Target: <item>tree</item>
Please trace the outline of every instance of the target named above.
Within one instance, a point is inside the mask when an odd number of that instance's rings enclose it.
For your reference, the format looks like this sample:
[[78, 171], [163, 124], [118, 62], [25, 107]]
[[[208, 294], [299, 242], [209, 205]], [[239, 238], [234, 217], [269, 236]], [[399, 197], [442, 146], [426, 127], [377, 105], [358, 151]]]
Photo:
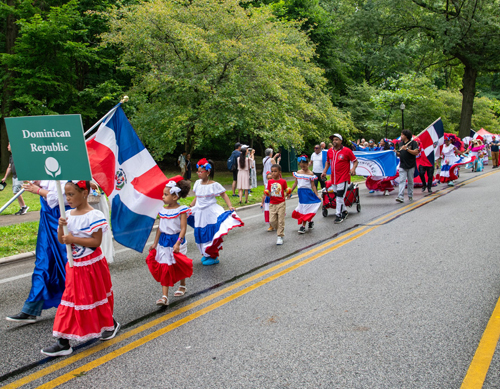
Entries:
[[140, 103], [133, 121], [136, 129], [158, 159], [175, 149], [176, 144], [185, 144], [187, 152], [191, 152], [201, 145], [216, 141], [226, 134], [246, 132], [250, 136], [260, 138], [267, 144], [301, 147], [307, 138], [323, 138], [335, 131], [342, 131], [346, 134], [355, 129], [349, 118], [333, 107], [325, 90], [324, 72], [312, 62], [315, 52], [305, 33], [300, 31], [300, 22], [277, 21], [268, 7], [244, 9], [237, 0], [171, 1], [153, 0], [113, 12], [109, 32], [103, 35], [104, 42], [118, 45], [123, 49], [122, 68], [135, 71], [134, 88], [130, 92]]
[[53, 1], [50, 7], [44, 2], [34, 4], [9, 0], [10, 5], [0, 8], [0, 20], [4, 21], [4, 27], [0, 34], [6, 44], [0, 47], [3, 53], [0, 57], [0, 73], [3, 83], [0, 124], [2, 166], [7, 162], [7, 136], [3, 117], [11, 116], [79, 113], [87, 126], [119, 100], [123, 89], [130, 79], [115, 70], [116, 48], [103, 48], [99, 46], [98, 35], [106, 30], [106, 16], [95, 11], [105, 11], [110, 5], [108, 0], [92, 0], [80, 1], [72, 0], [63, 4]]
[[461, 137], [467, 136], [471, 127], [476, 80], [479, 73], [484, 72], [500, 71], [500, 26], [498, 22], [500, 15], [500, 0], [444, 0], [440, 1], [422, 0], [369, 0], [362, 3], [361, 11], [355, 17], [366, 22], [371, 20], [372, 32], [380, 36], [397, 36], [402, 39], [418, 41], [421, 48], [422, 55], [420, 63], [421, 68], [431, 66], [437, 63], [459, 63], [463, 65], [462, 84], [462, 104], [459, 133]]

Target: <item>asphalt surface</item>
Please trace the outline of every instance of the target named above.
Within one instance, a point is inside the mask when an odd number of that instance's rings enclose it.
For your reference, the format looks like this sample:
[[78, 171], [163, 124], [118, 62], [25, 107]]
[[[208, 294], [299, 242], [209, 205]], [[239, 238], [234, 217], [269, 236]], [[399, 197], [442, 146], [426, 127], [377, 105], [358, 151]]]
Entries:
[[[350, 217], [340, 225], [333, 224], [333, 210], [326, 218], [317, 213], [315, 230], [298, 236], [296, 221], [290, 218], [298, 198], [288, 200], [285, 245], [276, 247], [276, 234], [267, 232], [259, 207], [251, 207], [238, 211], [246, 226], [231, 231], [226, 238], [219, 265], [207, 267], [201, 265], [191, 230], [188, 236], [188, 255], [194, 259], [194, 275], [187, 281], [188, 293], [182, 298], [174, 298], [171, 290], [171, 306], [165, 310], [156, 308], [155, 302], [161, 295], [161, 288], [149, 273], [143, 255], [120, 247], [115, 262], [110, 267], [115, 295], [115, 317], [125, 326], [120, 334], [129, 336], [101, 350], [99, 341], [77, 345], [74, 356], [90, 355], [59, 369], [56, 364], [69, 358], [49, 359], [40, 354], [40, 349], [52, 343], [51, 332], [55, 309], [46, 311], [37, 323], [25, 326], [0, 319], [0, 345], [2, 352], [0, 367], [0, 384], [8, 384], [37, 372], [43, 376], [27, 383], [26, 387], [35, 387], [68, 373], [70, 378], [62, 387], [75, 388], [128, 388], [294, 388], [315, 387], [340, 388], [460, 388], [500, 294], [500, 271], [498, 225], [500, 174], [495, 173], [474, 181], [482, 173], [463, 172], [459, 181], [467, 183], [450, 191], [441, 184], [436, 195], [429, 195], [416, 188], [414, 199], [415, 209], [403, 214], [397, 212], [411, 204], [395, 203], [396, 195], [386, 196], [361, 190], [361, 213], [350, 207]], [[32, 261], [0, 266], [0, 317], [18, 313], [29, 291]], [[484, 384], [485, 388], [500, 388], [500, 359], [496, 352]], [[51, 366], [55, 371], [45, 375], [40, 372]], [[81, 366], [85, 373], [73, 371]], [[144, 327], [156, 320], [150, 328]]]

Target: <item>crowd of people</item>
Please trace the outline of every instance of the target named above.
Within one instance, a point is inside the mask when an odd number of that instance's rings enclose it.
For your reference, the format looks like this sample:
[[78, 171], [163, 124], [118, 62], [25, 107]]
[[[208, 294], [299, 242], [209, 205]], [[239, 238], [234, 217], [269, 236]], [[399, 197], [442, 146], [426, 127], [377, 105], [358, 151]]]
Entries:
[[[88, 199], [96, 184], [88, 181], [69, 181], [62, 184], [65, 200], [66, 210], [64, 219], [59, 213], [56, 181], [24, 182], [24, 190], [39, 195], [42, 207], [37, 242], [35, 268], [33, 273], [31, 290], [19, 314], [7, 317], [8, 321], [33, 323], [45, 308], [57, 307], [53, 328], [54, 344], [41, 350], [46, 356], [61, 356], [72, 354], [71, 340], [83, 341], [93, 338], [108, 340], [116, 336], [121, 326], [114, 318], [114, 295], [106, 255], [100, 246], [109, 229], [108, 220], [104, 213], [90, 205]], [[159, 211], [159, 226], [145, 261], [153, 278], [161, 285], [161, 296], [155, 304], [166, 307], [169, 303], [169, 288], [179, 285], [173, 296], [181, 298], [187, 291], [187, 279], [193, 275], [193, 260], [187, 256], [186, 230], [188, 226], [193, 228], [195, 242], [201, 256], [201, 264], [207, 266], [218, 265], [224, 237], [234, 228], [245, 225], [237, 214], [223, 186], [214, 180], [215, 169], [213, 161], [203, 158], [196, 163], [196, 173], [198, 177], [192, 188], [195, 195], [189, 207], [178, 203], [191, 191], [191, 184], [186, 175], [190, 165], [190, 155], [184, 153], [178, 158], [182, 175], [170, 178], [163, 191], [163, 206]], [[284, 245], [285, 229], [286, 199], [297, 189], [298, 203], [291, 216], [297, 220], [299, 235], [314, 228], [314, 218], [323, 203], [318, 184], [324, 192], [327, 186], [335, 195], [336, 215], [334, 223], [342, 223], [348, 216], [345, 199], [352, 176], [356, 174], [358, 161], [352, 149], [370, 151], [393, 150], [399, 158], [399, 189], [396, 201], [403, 204], [405, 188], [409, 201], [413, 200], [413, 182], [417, 157], [422, 151], [422, 147], [409, 130], [403, 130], [397, 150], [394, 143], [384, 139], [376, 146], [374, 141], [353, 143], [351, 147], [344, 147], [341, 134], [333, 134], [328, 149], [323, 142], [315, 146], [312, 155], [301, 154], [297, 159], [300, 169], [293, 173], [294, 182], [291, 188], [282, 176], [279, 154], [274, 155], [272, 149], [266, 149], [263, 161], [263, 180], [265, 188], [261, 206], [264, 210], [264, 221], [269, 224], [268, 231], [277, 231], [277, 245]], [[237, 143], [228, 161], [228, 168], [233, 174], [232, 196], [239, 196], [239, 204], [247, 203], [249, 191], [258, 185], [254, 149]], [[498, 149], [500, 142], [495, 139], [488, 146], [472, 139], [465, 150], [455, 145], [458, 140], [448, 135], [442, 149], [441, 182], [450, 184], [449, 171], [456, 158], [464, 153], [477, 153], [477, 161], [481, 161], [489, 148], [493, 157], [493, 169], [498, 167]], [[420, 164], [419, 171], [424, 190], [431, 192], [435, 167]], [[68, 264], [66, 245], [71, 247], [73, 266]], [[226, 202], [228, 211], [216, 203], [218, 195]], [[15, 173], [12, 161], [7, 173]], [[381, 181], [393, 178], [382, 176]], [[327, 184], [327, 173], [331, 178]]]

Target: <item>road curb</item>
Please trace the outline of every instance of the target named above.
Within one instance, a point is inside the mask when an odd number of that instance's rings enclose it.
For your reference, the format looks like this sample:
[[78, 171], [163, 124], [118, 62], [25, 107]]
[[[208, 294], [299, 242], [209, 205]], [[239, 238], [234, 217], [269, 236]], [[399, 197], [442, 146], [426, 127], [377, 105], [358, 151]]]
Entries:
[[26, 260], [31, 258], [35, 258], [36, 254], [35, 250], [30, 252], [24, 253], [2, 258], [0, 258], [0, 265], [6, 264], [18, 261]]

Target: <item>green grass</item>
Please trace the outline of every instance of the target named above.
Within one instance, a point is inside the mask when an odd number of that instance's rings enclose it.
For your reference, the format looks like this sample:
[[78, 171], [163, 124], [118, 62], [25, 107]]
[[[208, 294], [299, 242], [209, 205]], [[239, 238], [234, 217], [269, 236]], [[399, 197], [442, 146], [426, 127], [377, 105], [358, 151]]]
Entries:
[[[38, 211], [41, 209], [40, 200], [40, 196], [33, 194], [29, 192], [23, 192], [22, 196], [27, 206], [29, 206], [29, 212], [34, 211]], [[3, 191], [0, 191], [0, 207], [6, 204], [14, 195], [12, 191], [12, 181], [11, 176], [6, 181], [8, 185]], [[19, 204], [17, 198], [7, 209], [2, 212], [2, 215], [11, 215], [19, 211]]]
[[0, 257], [5, 257], [35, 250], [36, 244], [38, 227], [39, 223], [37, 222], [26, 222], [0, 228]]
[[[215, 173], [214, 180], [224, 186], [232, 184], [233, 180], [232, 172], [225, 170], [221, 171], [216, 171]], [[167, 177], [172, 177], [180, 174], [180, 170], [171, 169], [162, 170]], [[197, 175], [196, 170], [192, 170], [191, 181], [193, 184], [198, 179]], [[283, 177], [291, 177], [293, 173], [282, 173]], [[262, 175], [257, 174], [257, 179], [262, 182]]]

